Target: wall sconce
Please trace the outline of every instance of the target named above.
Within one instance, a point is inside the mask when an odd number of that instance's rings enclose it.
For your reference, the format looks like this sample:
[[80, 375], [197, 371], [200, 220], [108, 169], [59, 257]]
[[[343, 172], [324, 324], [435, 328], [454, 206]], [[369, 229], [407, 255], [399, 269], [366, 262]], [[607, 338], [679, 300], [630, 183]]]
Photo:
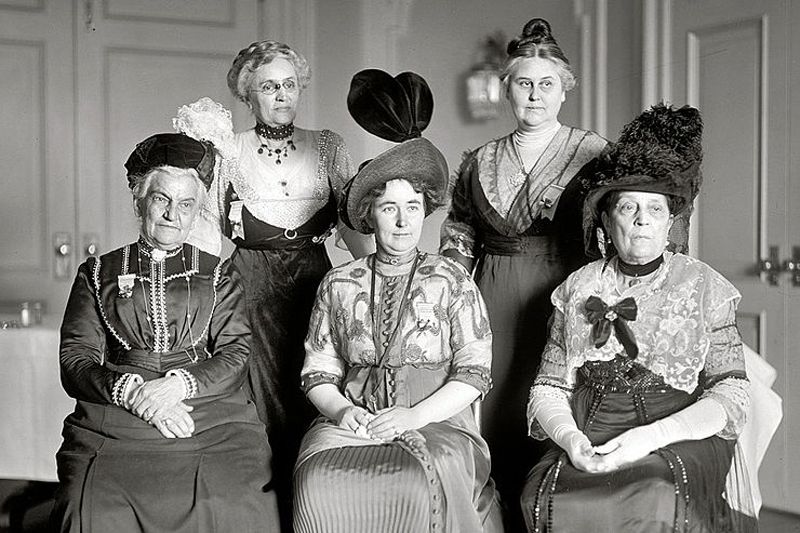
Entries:
[[500, 77], [506, 56], [506, 40], [502, 32], [498, 31], [484, 39], [481, 44], [477, 60], [466, 79], [467, 101], [471, 117], [476, 120], [489, 120], [499, 116], [502, 105], [502, 88]]

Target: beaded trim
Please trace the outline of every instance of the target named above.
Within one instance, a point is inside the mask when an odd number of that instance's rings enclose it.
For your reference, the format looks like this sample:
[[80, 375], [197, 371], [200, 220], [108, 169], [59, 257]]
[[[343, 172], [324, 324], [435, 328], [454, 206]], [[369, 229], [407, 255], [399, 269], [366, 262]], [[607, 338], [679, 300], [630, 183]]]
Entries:
[[195, 397], [198, 392], [198, 384], [196, 378], [187, 370], [183, 368], [169, 370], [166, 374], [166, 376], [177, 376], [183, 381], [186, 393], [185, 394], [184, 399], [190, 399]]
[[424, 438], [417, 430], [410, 430], [402, 434], [395, 442], [417, 459], [420, 463], [427, 481], [430, 503], [430, 532], [445, 531], [445, 520], [443, 503], [445, 502], [445, 496], [438, 472], [435, 467]]
[[113, 404], [124, 408], [124, 401], [127, 396], [132, 385], [139, 385], [143, 383], [143, 378], [138, 374], [130, 373], [126, 373], [117, 379], [113, 386], [111, 398]]
[[150, 285], [150, 307], [152, 314], [151, 321], [151, 325], [153, 333], [153, 347], [155, 352], [165, 352], [169, 351], [169, 332], [167, 327], [166, 295], [164, 273], [164, 262], [156, 262], [151, 257], [150, 266], [152, 281]]
[[[93, 279], [95, 287], [95, 294], [99, 311], [105, 325], [108, 330], [114, 337], [126, 350], [131, 350], [130, 346], [112, 326], [105, 311], [102, 300], [100, 290], [100, 282], [99, 275], [101, 262], [99, 257], [95, 259], [95, 264], [93, 272]], [[102, 365], [104, 361], [104, 353], [100, 362]]]
[[675, 506], [673, 530], [676, 533], [687, 530], [689, 521], [689, 492], [688, 477], [685, 466], [680, 456], [671, 449], [667, 447], [659, 449], [655, 452], [666, 461], [673, 475], [673, 480], [675, 496]]

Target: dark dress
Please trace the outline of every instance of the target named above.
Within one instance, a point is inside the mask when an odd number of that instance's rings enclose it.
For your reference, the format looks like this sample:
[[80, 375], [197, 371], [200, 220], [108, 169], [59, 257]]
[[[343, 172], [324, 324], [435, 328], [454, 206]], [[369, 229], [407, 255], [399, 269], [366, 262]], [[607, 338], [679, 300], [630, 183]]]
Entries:
[[274, 478], [284, 529], [291, 528], [291, 476], [300, 442], [316, 411], [300, 389], [300, 374], [304, 356], [303, 343], [317, 287], [331, 265], [324, 243], [337, 223], [336, 199], [352, 173], [352, 162], [341, 137], [329, 130], [317, 131], [295, 130], [295, 145], [305, 145], [307, 158], [298, 158], [292, 151], [280, 166], [268, 164], [267, 154], [258, 154], [260, 142], [252, 129], [236, 135], [238, 158], [223, 161], [216, 185], [218, 192], [224, 232], [236, 246], [230, 260], [241, 273], [247, 311], [253, 329], [252, 354], [249, 360], [249, 389], [272, 445]]
[[[526, 435], [525, 411], [531, 376], [535, 375], [546, 339], [546, 324], [552, 309], [549, 298], [552, 291], [571, 271], [585, 263], [582, 240], [579, 171], [606, 146], [606, 140], [591, 132], [562, 125], [522, 184], [514, 192], [501, 188], [507, 174], [516, 171], [511, 136], [492, 141], [467, 156], [459, 172], [448, 217], [443, 224], [440, 252], [452, 249], [475, 260], [474, 276], [486, 303], [494, 336], [492, 374], [495, 387], [482, 403], [481, 431], [489, 444], [492, 456], [492, 473], [506, 506], [512, 515], [519, 516], [517, 504], [525, 474], [545, 451]], [[500, 204], [508, 206], [506, 215], [497, 211]], [[521, 527], [517, 518], [510, 525]], [[508, 194], [517, 194], [512, 198], [499, 198]]]
[[[53, 529], [64, 531], [144, 531], [153, 532], [278, 531], [276, 496], [270, 487], [270, 448], [253, 405], [241, 388], [246, 376], [250, 333], [237, 271], [218, 258], [186, 244], [159, 260], [153, 259], [148, 246], [140, 241], [96, 258], [90, 258], [80, 267], [67, 306], [61, 330], [60, 359], [63, 385], [68, 394], [77, 400], [75, 411], [64, 421], [63, 444], [57, 454], [59, 485], [53, 517]], [[125, 374], [137, 374], [147, 381], [182, 368], [196, 384], [196, 395], [185, 402], [193, 407], [194, 435], [183, 439], [167, 439], [153, 426], [115, 403], [114, 387]]]
[[[588, 473], [574, 468], [565, 452], [554, 446], [530, 472], [521, 500], [528, 531], [667, 532], [756, 532], [749, 478], [736, 439], [744, 425], [749, 404], [749, 391], [741, 342], [735, 323], [735, 309], [740, 295], [730, 283], [703, 263], [680, 254], [665, 253], [665, 263], [651, 281], [620, 292], [616, 290], [616, 259], [591, 263], [574, 274], [552, 295], [556, 310], [541, 368], [531, 394], [568, 401], [577, 425], [596, 447], [632, 428], [645, 425], [679, 411], [702, 398], [714, 398], [725, 410], [728, 422], [721, 432], [705, 439], [674, 442], [621, 469], [607, 473]], [[638, 310], [636, 320], [628, 322], [640, 351], [634, 360], [626, 356], [614, 334], [604, 346], [595, 348], [583, 304], [591, 294], [612, 305], [627, 297], [635, 299]], [[535, 418], [530, 419], [531, 434], [539, 438], [546, 437]]]

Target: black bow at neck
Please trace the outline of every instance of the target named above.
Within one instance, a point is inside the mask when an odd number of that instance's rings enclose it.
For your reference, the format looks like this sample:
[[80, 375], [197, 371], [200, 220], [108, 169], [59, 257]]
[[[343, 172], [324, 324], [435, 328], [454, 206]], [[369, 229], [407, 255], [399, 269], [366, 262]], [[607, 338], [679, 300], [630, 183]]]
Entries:
[[638, 356], [638, 347], [633, 333], [627, 323], [629, 321], [635, 321], [637, 317], [637, 306], [635, 300], [631, 297], [627, 297], [614, 305], [610, 306], [597, 296], [589, 296], [585, 304], [588, 319], [592, 326], [592, 339], [596, 348], [604, 347], [610, 336], [612, 325], [618, 339], [628, 355], [632, 360]]

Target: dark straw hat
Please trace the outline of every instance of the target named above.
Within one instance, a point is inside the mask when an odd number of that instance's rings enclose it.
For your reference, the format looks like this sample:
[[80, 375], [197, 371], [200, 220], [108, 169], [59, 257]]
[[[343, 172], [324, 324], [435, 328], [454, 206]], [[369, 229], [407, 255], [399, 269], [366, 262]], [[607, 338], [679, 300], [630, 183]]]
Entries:
[[176, 133], [160, 133], [151, 136], [138, 144], [125, 163], [129, 186], [132, 190], [136, 183], [136, 177], [144, 175], [152, 169], [162, 166], [169, 166], [196, 170], [205, 188], [209, 189], [213, 180], [213, 171], [215, 160], [214, 150], [211, 144], [199, 141], [184, 134]]
[[594, 163], [593, 171], [581, 183], [586, 195], [583, 208], [584, 247], [590, 256], [596, 256], [598, 248], [595, 230], [602, 225], [599, 207], [602, 197], [613, 191], [638, 191], [664, 194], [672, 197], [673, 215], [680, 215], [690, 207], [700, 188], [702, 181], [700, 166], [702, 162], [702, 119], [697, 109], [687, 106], [678, 109], [662, 104], [658, 104], [645, 111], [624, 127], [617, 142], [608, 146]]
[[[362, 233], [371, 233], [370, 229], [365, 220], [358, 218], [358, 207], [363, 197], [371, 191], [394, 179], [403, 178], [425, 183], [441, 198], [447, 191], [448, 169], [444, 155], [428, 140], [420, 136], [431, 120], [433, 108], [433, 97], [427, 84], [421, 76], [411, 72], [405, 72], [393, 77], [381, 70], [369, 69], [358, 73], [353, 77], [347, 99], [348, 109], [357, 123], [367, 131], [385, 140], [400, 143], [361, 165], [358, 172], [347, 185], [346, 195], [340, 210], [341, 217], [348, 226]], [[430, 213], [433, 207], [426, 205], [426, 215]]]

